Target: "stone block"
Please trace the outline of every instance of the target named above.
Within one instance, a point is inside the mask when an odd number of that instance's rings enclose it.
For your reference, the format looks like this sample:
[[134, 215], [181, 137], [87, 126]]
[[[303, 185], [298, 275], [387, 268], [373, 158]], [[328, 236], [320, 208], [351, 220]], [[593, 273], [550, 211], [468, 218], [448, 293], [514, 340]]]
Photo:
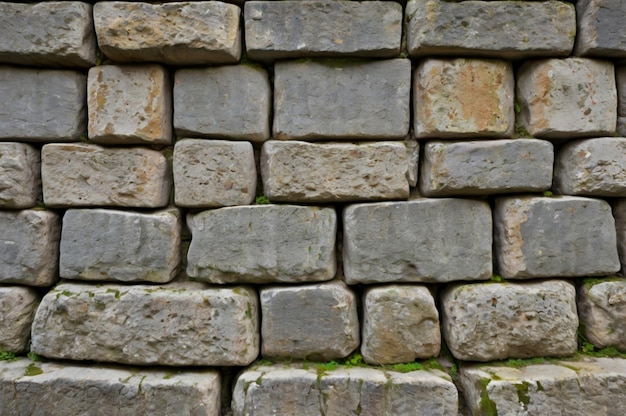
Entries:
[[617, 272], [620, 268], [616, 242], [615, 224], [609, 204], [605, 200], [566, 196], [551, 198], [526, 196], [496, 198], [494, 213], [494, 226], [495, 252], [499, 273], [505, 278], [517, 279], [534, 278], [586, 276], [601, 276]]
[[622, 350], [626, 350], [626, 279], [585, 279], [578, 290], [578, 310], [584, 337], [596, 347], [601, 348], [612, 346]]
[[296, 6], [292, 3], [264, 1], [247, 1], [244, 10], [246, 49], [249, 58], [257, 60], [268, 60], [305, 57], [338, 56], [391, 58], [400, 55], [403, 17], [401, 4], [393, 2], [341, 2], [323, 0], [298, 2]]
[[420, 193], [425, 196], [474, 195], [488, 195], [500, 193], [531, 192], [540, 192], [550, 189], [552, 182], [554, 155], [553, 145], [547, 141], [532, 139], [520, 139], [512, 140], [502, 139], [503, 140], [469, 141], [429, 141], [424, 146], [424, 153], [420, 177]]
[[175, 208], [151, 213], [98, 209], [68, 209], [63, 218], [62, 234], [60, 244], [59, 274], [63, 278], [69, 279], [138, 282], [143, 281], [161, 283], [169, 282], [177, 273], [180, 260], [180, 242], [182, 223], [179, 211]]
[[16, 353], [23, 353], [28, 351], [30, 336], [30, 329], [40, 297], [36, 290], [32, 288], [17, 286], [4, 286], [0, 288], [0, 351], [6, 351]]
[[364, 139], [403, 139], [408, 132], [410, 115], [409, 106], [411, 81], [410, 62], [407, 58], [364, 62], [351, 62], [336, 60], [281, 62], [275, 63], [273, 137], [277, 139], [299, 139], [304, 140], [327, 139], [347, 140]]
[[353, 292], [340, 281], [310, 285], [264, 287], [260, 289], [260, 299], [262, 319], [261, 328], [261, 352], [264, 357], [316, 360], [325, 361], [346, 357], [358, 347], [360, 342], [356, 300]]
[[477, 59], [444, 59], [428, 58], [420, 62], [415, 70], [413, 92], [414, 130], [417, 138], [470, 138], [507, 137], [512, 135], [515, 123], [514, 102], [514, 76], [511, 62]]
[[86, 131], [86, 76], [78, 72], [69, 70], [33, 69], [5, 66], [0, 66], [0, 135], [0, 141], [23, 141], [42, 142], [77, 141]]
[[626, 271], [626, 199], [618, 199], [613, 206], [613, 213], [615, 220], [616, 225], [617, 241], [617, 246], [621, 264], [623, 271]]
[[178, 69], [175, 74], [173, 98], [174, 106], [174, 127], [177, 135], [184, 137], [213, 137], [260, 142], [270, 138], [271, 88], [267, 71], [260, 67], [249, 65], [239, 65], [192, 69]]
[[492, 276], [492, 223], [490, 206], [484, 201], [465, 199], [420, 199], [403, 202], [387, 202], [349, 205], [343, 212], [343, 264], [346, 284], [365, 284], [399, 282], [417, 282], [442, 283], [459, 280], [484, 280]]
[[439, 355], [441, 344], [441, 337], [439, 325], [439, 314], [433, 297], [429, 290], [423, 286], [395, 285], [368, 287], [364, 292], [363, 299], [362, 338], [361, 353], [366, 363], [380, 365], [412, 362], [419, 358], [431, 358]]
[[24, 143], [14, 143], [0, 143], [0, 207], [12, 209], [30, 208], [36, 205], [37, 201], [41, 194], [40, 161], [40, 151], [34, 147]]
[[602, 136], [611, 135], [616, 131], [617, 111], [617, 96], [613, 63], [606, 61], [600, 61], [574, 57], [565, 59], [548, 59], [526, 62], [518, 69], [517, 78], [516, 97], [520, 112], [517, 122], [533, 136], [554, 139], [569, 139], [577, 137]]
[[175, 190], [175, 202], [177, 206], [188, 207], [218, 207], [251, 204], [255, 198], [257, 183], [256, 167], [253, 148], [250, 142], [238, 142], [215, 140], [189, 139], [183, 139], [176, 142], [174, 149], [173, 171]]
[[171, 185], [171, 170], [165, 156], [160, 152], [145, 148], [107, 148], [91, 144], [76, 143], [78, 144], [47, 144], [42, 149], [42, 184], [44, 201], [47, 206], [56, 207], [87, 206], [112, 206], [154, 208], [166, 206], [169, 200]]
[[159, 4], [113, 1], [94, 4], [94, 22], [99, 46], [104, 55], [116, 62], [161, 62], [172, 65], [227, 64], [239, 62], [241, 54], [241, 37], [240, 18], [241, 10], [238, 6], [217, 1], [177, 2]]
[[623, 26], [622, 16], [626, 13], [626, 4], [621, 1], [609, 0], [581, 0], [576, 3], [577, 21], [577, 37], [574, 53], [581, 56], [596, 56], [606, 58], [626, 58], [626, 31]]
[[88, 132], [90, 140], [95, 143], [108, 144], [172, 144], [172, 120], [171, 95], [169, 77], [166, 70], [158, 65], [126, 66], [102, 65], [90, 69], [88, 76], [88, 105], [89, 115]]
[[261, 151], [261, 169], [264, 193], [271, 201], [280, 202], [322, 203], [370, 200], [405, 199], [409, 198], [409, 161], [412, 151], [400, 142], [344, 143], [310, 143], [298, 141], [272, 141], [265, 142]]
[[621, 136], [626, 138], [626, 66], [617, 66], [615, 69], [616, 82], [617, 86], [618, 101], [617, 116], [617, 133]]
[[335, 275], [336, 269], [335, 244], [337, 221], [334, 209], [326, 208], [286, 205], [254, 205], [211, 210], [188, 216], [187, 223], [191, 230], [192, 238], [188, 253], [187, 273], [195, 279], [216, 283], [254, 283], [283, 282], [288, 283], [329, 280]]
[[576, 292], [574, 286], [566, 281], [547, 280], [538, 282], [508, 283], [461, 284], [446, 287], [441, 296], [442, 320], [442, 330], [448, 347], [455, 358], [468, 361], [490, 361], [510, 358], [561, 357], [573, 354], [577, 348], [577, 331], [579, 322], [576, 310]]
[[52, 211], [40, 210], [25, 210], [21, 211], [0, 211], [0, 284], [15, 284], [31, 286], [51, 286], [57, 279], [59, 238], [61, 226], [59, 216]]
[[143, 285], [124, 286], [111, 284], [95, 285], [68, 283], [59, 284], [45, 295], [37, 311], [32, 328], [32, 351], [48, 358], [105, 362], [142, 365], [200, 366], [246, 366], [256, 359], [259, 351], [258, 314], [258, 301], [256, 291], [247, 287], [216, 288], [193, 282], [175, 282], [165, 286]]

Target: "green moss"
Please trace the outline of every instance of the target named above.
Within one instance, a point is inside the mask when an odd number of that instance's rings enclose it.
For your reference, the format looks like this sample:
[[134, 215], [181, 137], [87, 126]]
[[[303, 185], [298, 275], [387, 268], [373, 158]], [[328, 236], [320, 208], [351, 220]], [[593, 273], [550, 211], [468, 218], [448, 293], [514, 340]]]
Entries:
[[256, 197], [255, 202], [256, 205], [260, 205], [271, 204], [271, 201], [265, 196], [261, 195], [261, 196]]
[[487, 387], [491, 380], [487, 378], [483, 378], [478, 381], [481, 394], [480, 405], [481, 416], [497, 416], [498, 414], [496, 403], [489, 398]]
[[530, 397], [528, 393], [529, 388], [530, 384], [529, 382], [523, 381], [524, 382], [514, 384], [515, 389], [516, 387], [518, 397], [518, 401], [523, 404], [525, 410], [529, 409], [528, 408], [528, 405], [530, 401]]
[[424, 370], [425, 366], [418, 362], [413, 362], [411, 363], [403, 363], [395, 364], [389, 367], [390, 369], [394, 371], [403, 373], [415, 371]]
[[251, 320], [252, 318], [251, 304], [248, 301], [247, 303], [247, 307], [245, 313], [245, 317]]
[[583, 279], [583, 285], [587, 290], [591, 289], [594, 285], [606, 282], [626, 282], [626, 279], [622, 277], [621, 277], [613, 275], [607, 277], [599, 278], [589, 278]]
[[31, 363], [25, 370], [24, 376], [35, 376], [41, 374], [43, 374], [43, 370], [39, 367], [36, 366], [35, 363]]
[[12, 352], [4, 351], [0, 350], [0, 361], [14, 361], [17, 359], [14, 353]]
[[115, 289], [110, 289], [110, 288], [106, 290], [106, 293], [113, 293], [116, 299], [119, 299], [121, 295], [120, 294], [119, 290]]
[[524, 126], [518, 123], [516, 123], [514, 129], [514, 133], [513, 138], [532, 138], [532, 136]]

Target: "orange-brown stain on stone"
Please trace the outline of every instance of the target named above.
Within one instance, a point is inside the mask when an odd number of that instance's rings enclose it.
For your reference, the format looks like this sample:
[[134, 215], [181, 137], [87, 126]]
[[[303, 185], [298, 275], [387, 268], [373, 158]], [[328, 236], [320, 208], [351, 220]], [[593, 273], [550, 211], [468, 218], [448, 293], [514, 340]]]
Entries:
[[462, 116], [466, 121], [473, 120], [477, 131], [491, 130], [495, 127], [494, 116], [500, 112], [501, 103], [497, 92], [502, 86], [504, 80], [502, 72], [495, 73], [489, 66], [480, 63], [467, 62], [464, 68], [459, 72], [459, 76], [457, 82], [457, 95], [459, 102]]
[[160, 138], [162, 130], [160, 112], [162, 111], [163, 101], [161, 95], [162, 89], [159, 87], [161, 78], [159, 70], [155, 68], [150, 73], [151, 87], [144, 109], [146, 115], [148, 119], [148, 123], [138, 130], [137, 134], [145, 139], [152, 140]]
[[533, 98], [530, 102], [530, 105], [533, 109], [533, 113], [536, 114], [536, 118], [529, 120], [531, 133], [535, 132], [549, 127], [545, 112], [545, 108], [552, 105], [552, 101], [550, 96], [550, 92], [552, 85], [552, 81], [548, 73], [550, 68], [545, 68], [537, 72], [533, 85], [535, 90], [535, 94]]

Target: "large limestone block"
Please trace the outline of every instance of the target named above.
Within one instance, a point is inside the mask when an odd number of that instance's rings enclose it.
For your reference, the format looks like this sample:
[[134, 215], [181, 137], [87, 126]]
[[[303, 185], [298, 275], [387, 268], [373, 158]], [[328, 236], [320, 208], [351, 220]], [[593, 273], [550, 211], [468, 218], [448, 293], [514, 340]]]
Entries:
[[263, 357], [316, 360], [326, 361], [346, 357], [359, 346], [359, 325], [355, 294], [341, 282], [335, 281], [330, 283], [279, 287], [273, 286], [260, 289], [260, 298], [262, 318], [261, 333], [262, 339], [261, 350]]
[[503, 277], [515, 279], [554, 277], [592, 276], [605, 275], [617, 272], [620, 268], [616, 242], [615, 224], [609, 204], [605, 200], [565, 196], [553, 198], [526, 196], [496, 198], [494, 213], [494, 225], [495, 253], [499, 272]]
[[253, 206], [231, 207], [207, 211], [188, 216], [187, 223], [191, 230], [192, 238], [188, 253], [187, 273], [195, 279], [216, 283], [254, 283], [283, 282], [287, 283], [330, 280], [336, 273], [335, 244], [337, 221], [334, 209], [326, 208], [286, 205], [257, 205]]
[[16, 286], [5, 286], [0, 288], [0, 351], [6, 351], [16, 353], [25, 353], [28, 349], [30, 338], [30, 329], [40, 297], [36, 290], [32, 288]]
[[439, 314], [433, 296], [425, 286], [390, 285], [367, 288], [363, 296], [363, 309], [361, 353], [368, 364], [379, 365], [412, 362], [419, 358], [429, 358], [438, 356], [441, 345], [441, 337], [439, 325]]
[[36, 205], [38, 199], [41, 194], [40, 163], [40, 151], [31, 145], [13, 142], [14, 143], [0, 143], [0, 207], [13, 209], [24, 208], [30, 208]]
[[549, 189], [552, 184], [554, 153], [553, 145], [547, 141], [531, 139], [504, 140], [468, 141], [429, 141], [424, 146], [424, 153], [420, 177], [420, 193], [425, 196], [468, 195], [487, 195], [501, 193], [528, 192], [540, 192]]
[[334, 60], [280, 62], [275, 64], [274, 93], [274, 112], [273, 137], [277, 139], [350, 139], [403, 139], [409, 129], [409, 107], [411, 80], [409, 59], [393, 59], [391, 60], [353, 62]]
[[577, 55], [619, 58], [626, 58], [626, 30], [624, 29], [622, 17], [626, 12], [626, 3], [618, 0], [580, 0], [576, 2], [577, 22], [577, 33], [576, 46], [574, 51]]
[[410, 150], [402, 142], [344, 143], [310, 143], [298, 141], [272, 141], [265, 142], [261, 151], [261, 171], [265, 196], [276, 202], [290, 202], [319, 203], [370, 200], [405, 199], [409, 198], [409, 185], [408, 178]]
[[490, 206], [484, 201], [465, 199], [415, 199], [405, 202], [387, 202], [351, 205], [344, 209], [343, 216], [344, 231], [343, 240], [343, 263], [346, 283], [351, 284], [363, 283], [418, 282], [441, 283], [459, 280], [487, 280], [492, 274], [492, 223]]
[[0, 211], [0, 284], [15, 284], [31, 286], [50, 286], [57, 280], [57, 276], [59, 240], [61, 227], [59, 216], [52, 211], [40, 210], [25, 210], [21, 211]]
[[100, 2], [94, 5], [94, 21], [99, 47], [108, 58], [120, 62], [161, 62], [172, 65], [225, 64], [238, 62], [241, 55], [241, 39], [240, 18], [241, 10], [238, 6], [217, 1], [177, 2], [154, 4], [139, 2], [113, 2]]
[[477, 59], [443, 59], [429, 58], [420, 62], [414, 72], [413, 98], [414, 126], [415, 135], [419, 138], [462, 138], [475, 137], [479, 138], [512, 136], [515, 121], [514, 104], [514, 77], [511, 62]]
[[518, 121], [532, 136], [555, 139], [568, 139], [576, 137], [603, 136], [611, 135], [616, 131], [617, 103], [617, 96], [613, 63], [606, 61], [599, 61], [582, 58], [568, 58], [566, 59], [549, 59], [525, 62], [518, 70], [517, 77], [516, 97], [520, 111]]
[[37, 311], [32, 328], [32, 351], [48, 358], [108, 362], [143, 365], [202, 366], [246, 366], [256, 359], [259, 350], [258, 315], [258, 299], [255, 291], [247, 287], [216, 288], [193, 282], [176, 282], [165, 286], [137, 285], [128, 286], [108, 284], [96, 285], [65, 283], [58, 285], [44, 297]]
[[59, 273], [62, 278], [72, 279], [135, 282], [144, 281], [162, 283], [170, 281], [176, 274], [180, 260], [180, 242], [182, 222], [178, 209], [171, 209], [150, 213], [124, 211], [101, 209], [70, 209], [64, 214], [60, 247]]
[[622, 270], [626, 271], [626, 199], [617, 199], [613, 207], [613, 214], [616, 222], [617, 242], [618, 251], [622, 268]]
[[587, 340], [599, 348], [613, 346], [626, 351], [626, 280], [606, 279], [588, 279], [584, 280], [578, 291], [578, 308], [583, 334]]
[[402, 31], [402, 5], [394, 2], [340, 2], [329, 0], [319, 1], [283, 1], [279, 2], [265, 1], [249, 1], [245, 3], [244, 13], [247, 56], [256, 60], [268, 60], [303, 57], [325, 56], [378, 57], [394, 57], [400, 54]]
[[456, 359], [471, 361], [489, 361], [510, 358], [527, 358], [531, 357], [566, 356], [573, 354], [577, 347], [577, 331], [579, 322], [576, 309], [576, 292], [574, 286], [566, 281], [548, 280], [537, 282], [466, 284], [449, 286], [443, 291], [441, 296], [443, 331], [447, 346]]
[[174, 106], [174, 127], [177, 135], [185, 137], [218, 137], [259, 142], [268, 139], [270, 134], [271, 89], [267, 71], [260, 67], [247, 65], [227, 66], [194, 69], [178, 69], [175, 74], [173, 98]]
[[40, 142], [77, 141], [86, 131], [86, 76], [76, 71], [65, 70], [33, 69], [4, 66], [0, 66], [0, 135], [1, 141], [13, 140]]
[[257, 183], [257, 178], [254, 151], [251, 143], [214, 140], [182, 139], [177, 142], [174, 148], [173, 165], [173, 170], [175, 193], [174, 199], [177, 206], [188, 207], [218, 207], [251, 204], [255, 198]]
[[107, 148], [90, 144], [76, 143], [78, 144], [47, 144], [42, 149], [42, 181], [44, 204], [53, 207], [90, 206], [114, 206], [151, 208], [164, 207], [168, 203], [172, 181], [170, 168], [165, 156], [157, 151], [141, 147], [125, 148]]

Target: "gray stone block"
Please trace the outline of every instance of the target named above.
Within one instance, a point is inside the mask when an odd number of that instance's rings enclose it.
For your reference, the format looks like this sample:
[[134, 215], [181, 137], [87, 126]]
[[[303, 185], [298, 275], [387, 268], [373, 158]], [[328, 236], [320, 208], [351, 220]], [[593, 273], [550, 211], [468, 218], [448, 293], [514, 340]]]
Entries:
[[352, 62], [336, 60], [278, 62], [275, 66], [274, 91], [274, 112], [273, 137], [277, 139], [349, 139], [403, 139], [409, 130], [409, 107], [411, 80], [409, 59], [394, 59], [378, 61]]
[[499, 272], [504, 278], [519, 279], [553, 277], [598, 276], [616, 273], [620, 268], [616, 242], [615, 224], [609, 204], [604, 200], [566, 196], [552, 198], [524, 196], [496, 198], [494, 213], [494, 226], [495, 252]]
[[618, 58], [626, 58], [626, 30], [624, 29], [622, 16], [626, 13], [626, 4], [618, 0], [581, 0], [576, 2], [577, 24], [577, 37], [574, 53], [583, 56], [592, 56]]
[[40, 161], [40, 151], [34, 147], [24, 143], [0, 143], [0, 207], [13, 209], [30, 208], [36, 205], [37, 201], [41, 194]]
[[232, 207], [212, 210], [188, 216], [187, 223], [191, 230], [192, 238], [188, 253], [187, 273], [195, 279], [216, 283], [251, 283], [284, 282], [288, 283], [329, 280], [335, 275], [336, 269], [335, 244], [337, 221], [334, 209], [326, 208], [286, 205], [257, 205], [253, 206]]
[[623, 271], [626, 271], [626, 199], [618, 199], [613, 206], [613, 215], [615, 219], [616, 226], [617, 240], [617, 246], [621, 264]]
[[407, 202], [387, 202], [351, 205], [344, 209], [343, 263], [346, 283], [351, 284], [363, 283], [418, 282], [442, 283], [459, 280], [487, 280], [492, 274], [492, 226], [491, 211], [487, 202], [467, 199], [415, 199]]
[[600, 279], [588, 279], [583, 281], [578, 292], [578, 310], [584, 337], [596, 347], [601, 348], [612, 346], [622, 350], [626, 350], [626, 279], [618, 279], [613, 278], [604, 280]]
[[30, 329], [40, 297], [36, 290], [32, 288], [16, 286], [4, 286], [0, 288], [0, 351], [6, 351], [16, 353], [24, 353], [28, 350], [30, 338]]

